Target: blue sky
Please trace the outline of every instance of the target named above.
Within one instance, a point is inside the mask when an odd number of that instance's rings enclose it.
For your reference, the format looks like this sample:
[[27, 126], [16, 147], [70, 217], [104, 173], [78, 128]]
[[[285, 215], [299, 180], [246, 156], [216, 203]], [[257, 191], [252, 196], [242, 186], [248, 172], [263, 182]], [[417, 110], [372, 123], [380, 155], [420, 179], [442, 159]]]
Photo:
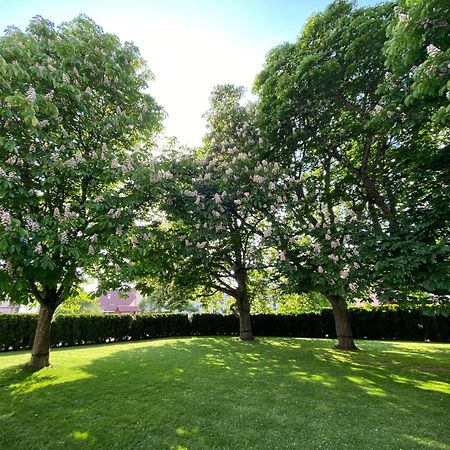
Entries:
[[[139, 0], [82, 0], [74, 1], [52, 0], [0, 0], [0, 29], [13, 24], [24, 30], [30, 18], [38, 14], [58, 24], [83, 13], [94, 19], [104, 30], [118, 35], [123, 40], [134, 41], [157, 79], [150, 85], [150, 91], [169, 114], [165, 124], [167, 134], [177, 136], [182, 144], [199, 145], [206, 128], [202, 116], [208, 107], [208, 97], [214, 85], [225, 83], [242, 85], [250, 89], [255, 76], [262, 66], [266, 53], [275, 46], [287, 41], [294, 41], [306, 19], [313, 13], [324, 9], [329, 0]], [[362, 0], [357, 3], [362, 6], [377, 3], [372, 0]]]

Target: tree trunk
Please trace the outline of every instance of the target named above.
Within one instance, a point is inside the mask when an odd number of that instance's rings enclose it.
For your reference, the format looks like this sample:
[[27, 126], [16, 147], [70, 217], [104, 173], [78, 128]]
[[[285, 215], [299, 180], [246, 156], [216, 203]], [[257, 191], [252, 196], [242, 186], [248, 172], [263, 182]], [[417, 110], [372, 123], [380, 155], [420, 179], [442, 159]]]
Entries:
[[239, 313], [240, 335], [241, 340], [254, 340], [252, 329], [250, 310], [249, 302], [247, 297], [246, 301], [241, 299], [237, 301], [238, 305]]
[[49, 366], [50, 362], [49, 361], [50, 335], [51, 321], [56, 308], [41, 302], [39, 313], [38, 320], [33, 343], [31, 360], [25, 365], [25, 368], [37, 371], [45, 367]]
[[248, 296], [247, 283], [247, 271], [241, 269], [236, 272], [236, 280], [238, 284], [237, 293], [237, 304], [239, 313], [240, 335], [240, 340], [254, 340], [252, 329], [250, 310], [250, 304]]
[[346, 303], [344, 299], [338, 296], [332, 295], [327, 295], [327, 297], [330, 302], [332, 306], [335, 325], [338, 342], [336, 348], [343, 350], [358, 350], [354, 342], [353, 337], [351, 326], [350, 319]]

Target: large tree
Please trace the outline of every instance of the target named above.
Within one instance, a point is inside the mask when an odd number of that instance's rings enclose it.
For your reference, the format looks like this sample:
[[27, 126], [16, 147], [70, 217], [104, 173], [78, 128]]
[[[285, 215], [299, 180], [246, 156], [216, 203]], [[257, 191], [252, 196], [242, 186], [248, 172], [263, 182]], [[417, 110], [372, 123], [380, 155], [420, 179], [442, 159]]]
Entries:
[[[298, 261], [304, 270], [313, 261], [303, 249], [305, 241], [323, 250], [328, 264], [316, 262], [310, 268], [313, 275], [310, 283], [302, 276], [304, 288], [310, 286], [322, 292], [333, 305], [340, 348], [354, 348], [350, 325], [346, 311], [347, 300], [355, 297], [354, 290], [348, 288], [349, 284], [355, 287], [348, 274], [361, 264], [342, 256], [359, 244], [355, 239], [358, 234], [352, 224], [352, 244], [343, 242], [349, 224], [341, 223], [351, 209], [361, 229], [370, 218], [377, 227], [380, 222], [390, 230], [397, 229], [396, 205], [391, 196], [392, 189], [389, 178], [389, 136], [379, 133], [376, 118], [381, 94], [376, 93], [379, 84], [384, 81], [384, 61], [383, 48], [386, 38], [386, 28], [392, 12], [392, 5], [356, 9], [350, 1], [334, 1], [323, 13], [316, 14], [305, 25], [296, 43], [283, 45], [270, 52], [264, 68], [257, 78], [255, 87], [260, 96], [259, 115], [263, 137], [270, 144], [266, 157], [280, 162], [287, 172], [302, 180], [296, 192], [298, 202], [289, 206], [293, 215], [289, 225], [294, 235], [309, 237], [291, 245], [291, 253], [297, 251], [297, 258], [306, 258], [306, 262]], [[328, 266], [330, 261], [335, 263], [335, 270]], [[300, 270], [295, 273], [295, 278], [306, 271]], [[330, 248], [332, 241], [336, 247]]]
[[[143, 255], [134, 261], [136, 275], [154, 274], [182, 287], [188, 288], [203, 287], [203, 295], [212, 294], [217, 291], [234, 298], [240, 319], [240, 338], [246, 340], [253, 339], [250, 314], [251, 302], [249, 290], [249, 272], [260, 270], [271, 264], [270, 260], [274, 252], [269, 224], [263, 210], [283, 201], [275, 195], [277, 187], [273, 181], [278, 179], [279, 165], [254, 159], [261, 153], [262, 141], [255, 123], [255, 110], [253, 105], [241, 105], [243, 90], [230, 85], [216, 87], [211, 96], [211, 107], [207, 114], [209, 131], [202, 148], [169, 158], [167, 152], [157, 164], [156, 183], [160, 183], [161, 194], [160, 209], [164, 214], [162, 222], [159, 226], [160, 239], [151, 239], [142, 247]], [[145, 262], [158, 252], [164, 260], [150, 266]], [[144, 225], [142, 233], [148, 233], [148, 225]], [[152, 227], [152, 236], [157, 231]], [[141, 251], [139, 244], [136, 252]]]
[[[340, 204], [355, 210], [359, 233], [362, 258], [374, 265], [372, 281], [384, 299], [397, 301], [420, 297], [423, 291], [432, 296], [448, 292], [448, 171], [444, 163], [447, 159], [445, 148], [446, 130], [433, 128], [429, 122], [441, 123], [443, 99], [442, 78], [437, 78], [446, 49], [441, 28], [446, 24], [436, 18], [436, 5], [422, 10], [412, 1], [410, 10], [421, 17], [422, 27], [440, 28], [435, 32], [428, 31], [415, 57], [427, 59], [415, 75], [403, 64], [403, 69], [397, 67], [394, 76], [386, 66], [386, 50], [391, 56], [387, 63], [392, 65], [397, 54], [404, 54], [402, 46], [395, 54], [396, 42], [409, 43], [401, 34], [405, 30], [415, 36], [414, 20], [407, 26], [390, 24], [407, 19], [406, 12], [398, 11], [394, 19], [394, 5], [388, 4], [367, 8], [355, 8], [352, 3], [340, 0], [334, 2], [323, 12], [312, 17], [305, 26], [296, 43], [277, 48], [269, 54], [265, 67], [258, 77], [256, 87], [261, 96], [260, 109], [263, 134], [273, 146], [267, 155], [300, 172], [305, 170], [322, 172], [330, 179], [317, 199], [326, 205], [331, 219], [335, 216], [332, 210]], [[430, 101], [430, 95], [440, 95], [439, 104], [434, 113], [428, 109], [433, 102], [418, 101], [420, 92]], [[389, 42], [386, 36], [388, 26], [392, 36]], [[432, 36], [436, 49], [426, 40]], [[424, 71], [430, 75], [428, 80], [423, 79]]]
[[38, 301], [41, 307], [29, 367], [39, 369], [49, 364], [50, 325], [54, 311], [78, 287], [82, 276], [92, 268], [102, 266], [112, 273], [121, 269], [109, 259], [109, 249], [127, 245], [127, 229], [132, 226], [138, 209], [136, 203], [140, 197], [132, 176], [142, 170], [147, 157], [141, 142], [146, 141], [159, 129], [162, 112], [151, 96], [145, 93], [150, 74], [136, 47], [129, 43], [121, 44], [116, 36], [106, 33], [89, 18], [81, 16], [58, 27], [40, 17], [33, 18], [26, 32], [10, 27], [0, 41], [0, 200], [0, 296], [19, 302]]

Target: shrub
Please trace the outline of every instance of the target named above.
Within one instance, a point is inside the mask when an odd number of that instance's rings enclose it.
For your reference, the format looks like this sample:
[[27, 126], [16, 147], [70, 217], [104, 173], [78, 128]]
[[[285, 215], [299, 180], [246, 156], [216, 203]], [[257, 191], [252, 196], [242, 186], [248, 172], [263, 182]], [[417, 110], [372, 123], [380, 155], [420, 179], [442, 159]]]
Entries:
[[[136, 316], [104, 314], [100, 315], [58, 315], [52, 324], [52, 346], [72, 346], [176, 336], [237, 335], [239, 331], [239, 319], [233, 315], [195, 314], [190, 318], [185, 314], [141, 314]], [[450, 317], [425, 315], [418, 311], [393, 310], [388, 308], [378, 308], [370, 310], [353, 308], [349, 311], [351, 318], [354, 337], [358, 339], [373, 339], [450, 342]], [[322, 338], [336, 338], [333, 315], [331, 310], [324, 310], [319, 314], [282, 315], [278, 314], [261, 314], [252, 316], [253, 331], [256, 336], [276, 336]], [[31, 348], [38, 315], [20, 314], [2, 314], [0, 318], [0, 351], [27, 349]]]

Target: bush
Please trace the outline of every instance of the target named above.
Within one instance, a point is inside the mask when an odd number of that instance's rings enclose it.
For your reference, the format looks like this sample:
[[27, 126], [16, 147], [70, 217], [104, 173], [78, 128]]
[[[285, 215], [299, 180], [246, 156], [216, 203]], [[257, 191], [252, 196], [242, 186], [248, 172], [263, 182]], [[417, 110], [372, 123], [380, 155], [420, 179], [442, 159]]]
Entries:
[[[190, 318], [185, 314], [141, 314], [136, 316], [126, 315], [58, 315], [52, 323], [51, 342], [52, 347], [82, 345], [177, 336], [235, 335], [239, 334], [239, 319], [233, 315], [195, 314]], [[398, 340], [450, 342], [450, 317], [424, 315], [419, 311], [408, 311], [379, 308], [369, 310], [353, 308], [349, 311], [355, 339]], [[252, 323], [255, 336], [276, 336], [322, 338], [336, 338], [332, 310], [324, 310], [319, 314], [307, 314], [291, 315], [261, 314], [252, 316]], [[31, 349], [38, 315], [18, 314], [2, 314], [0, 318], [0, 351]]]

